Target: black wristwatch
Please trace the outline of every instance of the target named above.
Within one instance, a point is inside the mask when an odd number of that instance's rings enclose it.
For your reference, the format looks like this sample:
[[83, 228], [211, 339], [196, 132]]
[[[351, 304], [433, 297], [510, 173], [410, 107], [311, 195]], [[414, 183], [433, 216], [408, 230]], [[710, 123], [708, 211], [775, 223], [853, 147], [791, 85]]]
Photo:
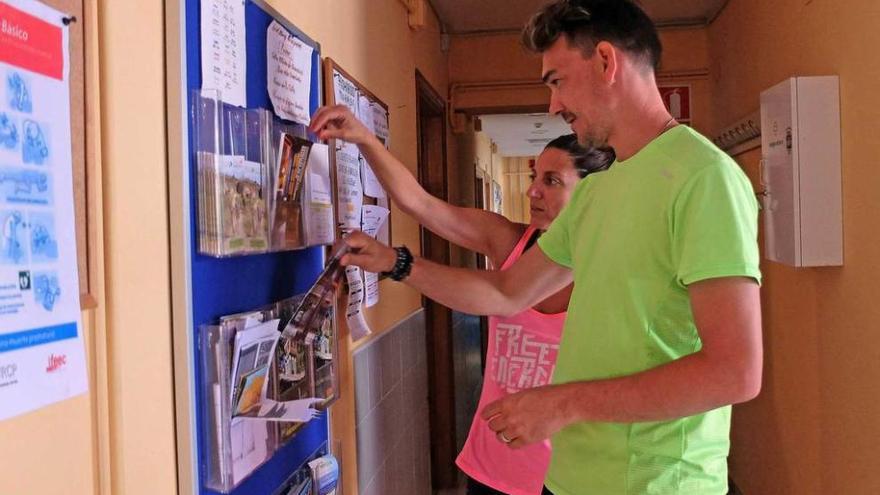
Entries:
[[414, 258], [409, 250], [406, 246], [394, 247], [396, 254], [396, 259], [395, 264], [391, 270], [386, 272], [382, 272], [382, 275], [389, 276], [392, 280], [401, 281], [410, 275], [411, 270]]

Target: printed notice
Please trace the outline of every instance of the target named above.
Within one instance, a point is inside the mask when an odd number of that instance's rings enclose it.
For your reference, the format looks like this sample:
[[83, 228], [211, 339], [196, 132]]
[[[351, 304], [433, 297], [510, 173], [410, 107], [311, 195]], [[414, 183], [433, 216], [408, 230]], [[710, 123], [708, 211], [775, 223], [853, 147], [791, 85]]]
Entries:
[[0, 0], [0, 77], [4, 91], [0, 89], [0, 420], [30, 411], [87, 392], [87, 375], [82, 334], [75, 235], [70, 116], [68, 28], [62, 24], [63, 13], [31, 0], [17, 0], [12, 4]]
[[[391, 245], [390, 222], [386, 220], [379, 228], [377, 234], [375, 238], [385, 245]], [[388, 197], [383, 198], [377, 198], [377, 205], [389, 211], [390, 211], [390, 201]]]
[[334, 89], [335, 103], [338, 105], [345, 105], [352, 113], [356, 115], [358, 111], [358, 90], [354, 84], [340, 73], [334, 70], [333, 73]]
[[377, 273], [369, 272], [364, 272], [364, 284], [365, 290], [364, 303], [365, 307], [371, 307], [377, 304], [380, 300], [379, 289], [379, 277]]
[[363, 202], [363, 192], [360, 173], [359, 152], [358, 148], [354, 145], [337, 140], [336, 145], [337, 187], [339, 211], [337, 219], [344, 230], [361, 229], [361, 209]]
[[382, 142], [386, 149], [390, 149], [389, 136], [389, 121], [388, 112], [379, 104], [373, 101], [372, 104], [373, 130], [379, 140]]
[[327, 145], [317, 143], [312, 145], [308, 163], [308, 175], [306, 181], [306, 198], [307, 212], [304, 218], [307, 241], [308, 245], [331, 244], [335, 241], [333, 208], [332, 201], [332, 188], [330, 175], [329, 150]]
[[370, 334], [371, 331], [365, 319], [363, 311], [364, 291], [364, 285], [361, 268], [350, 266], [346, 268], [346, 276], [349, 288], [349, 295], [346, 307], [346, 319], [352, 340], [356, 341]]
[[[375, 198], [380, 198], [385, 196], [385, 192], [373, 171], [369, 163], [363, 155], [359, 155], [361, 166], [361, 170], [364, 195]], [[361, 94], [358, 101], [358, 118], [371, 132], [375, 134], [374, 124], [373, 105], [367, 96]]]
[[375, 205], [363, 205], [362, 210], [362, 226], [361, 230], [375, 239], [379, 231], [385, 223], [390, 213], [388, 209], [384, 207]]
[[276, 114], [280, 117], [307, 125], [310, 120], [310, 109], [309, 102], [311, 82], [313, 49], [290, 33], [276, 21], [273, 21], [267, 29], [267, 71], [268, 91]]
[[201, 41], [202, 89], [218, 90], [220, 97], [224, 102], [241, 107], [246, 107], [246, 63], [244, 2], [240, 0], [201, 0]]
[[[389, 210], [383, 207], [374, 205], [363, 205], [362, 214], [362, 231], [368, 235], [376, 238], [380, 230], [384, 226], [389, 214]], [[364, 306], [371, 307], [379, 302], [379, 279], [378, 274], [370, 272], [364, 272]]]

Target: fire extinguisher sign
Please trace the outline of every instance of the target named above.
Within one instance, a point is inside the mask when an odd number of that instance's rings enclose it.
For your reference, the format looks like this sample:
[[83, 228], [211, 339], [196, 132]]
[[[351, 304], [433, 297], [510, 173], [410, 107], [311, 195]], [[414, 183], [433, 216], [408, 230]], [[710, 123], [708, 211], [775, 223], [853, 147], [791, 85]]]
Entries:
[[689, 124], [691, 120], [691, 85], [661, 85], [659, 88], [661, 96], [667, 109], [674, 118], [682, 123]]

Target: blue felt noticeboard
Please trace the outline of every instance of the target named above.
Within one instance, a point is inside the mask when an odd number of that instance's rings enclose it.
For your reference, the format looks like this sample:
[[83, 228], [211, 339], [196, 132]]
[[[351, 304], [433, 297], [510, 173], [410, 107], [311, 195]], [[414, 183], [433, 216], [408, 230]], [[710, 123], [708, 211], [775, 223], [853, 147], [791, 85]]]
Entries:
[[[323, 267], [323, 247], [315, 247], [294, 251], [225, 258], [214, 258], [198, 254], [198, 206], [196, 167], [194, 153], [186, 158], [190, 173], [189, 205], [191, 233], [190, 260], [191, 310], [193, 341], [198, 342], [198, 326], [216, 322], [220, 316], [255, 309], [308, 290]], [[266, 33], [272, 21], [277, 20], [294, 35], [314, 48], [311, 79], [310, 108], [313, 113], [321, 103], [321, 69], [320, 46], [260, 2], [245, 0], [247, 107], [273, 109], [267, 92]], [[302, 427], [294, 438], [275, 452], [274, 456], [240, 484], [232, 493], [254, 495], [271, 494], [318, 449], [328, 441], [328, 423], [326, 413]], [[188, 108], [193, 108], [192, 93], [201, 88], [200, 0], [185, 0], [185, 89], [189, 103]], [[199, 473], [199, 494], [217, 493], [205, 487], [203, 467], [208, 453], [202, 451], [202, 433], [206, 418], [202, 417], [201, 408], [195, 407]], [[203, 397], [199, 347], [195, 346], [191, 363], [195, 381], [194, 398], [196, 406], [207, 398]], [[190, 118], [186, 138], [189, 150], [196, 150], [194, 119]]]

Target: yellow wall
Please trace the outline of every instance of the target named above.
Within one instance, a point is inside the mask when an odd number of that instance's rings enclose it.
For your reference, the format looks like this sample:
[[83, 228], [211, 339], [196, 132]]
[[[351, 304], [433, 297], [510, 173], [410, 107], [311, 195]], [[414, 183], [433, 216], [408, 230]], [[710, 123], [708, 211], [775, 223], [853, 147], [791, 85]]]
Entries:
[[[499, 34], [461, 35], [452, 37], [449, 54], [449, 74], [451, 99], [455, 109], [471, 114], [488, 113], [517, 113], [546, 111], [549, 103], [549, 92], [541, 82], [541, 58], [522, 47], [519, 34], [503, 33]], [[710, 98], [708, 39], [705, 29], [690, 28], [662, 29], [660, 34], [665, 50], [657, 80], [662, 84], [692, 84], [693, 127], [709, 133], [713, 128]]]
[[107, 329], [112, 490], [114, 494], [175, 493], [176, 485], [171, 343], [170, 278], [168, 236], [165, 128], [164, 22], [162, 5], [152, 2], [108, 2], [102, 3], [99, 11], [104, 200]]
[[[0, 422], [0, 436], [3, 446], [0, 450], [0, 463], [3, 467], [0, 479], [0, 494], [65, 493], [72, 486], [82, 487], [82, 494], [95, 492], [97, 471], [94, 459], [96, 448], [92, 417], [94, 410], [91, 393], [60, 402], [23, 415]], [[94, 334], [94, 322], [87, 310], [83, 315], [83, 328], [85, 340], [89, 342]], [[51, 467], [52, 476], [46, 476]], [[90, 390], [94, 382], [90, 380]], [[87, 362], [93, 357], [89, 354]]]
[[492, 113], [486, 109], [494, 107], [508, 107], [520, 112], [539, 111], [549, 103], [549, 92], [540, 81], [541, 58], [527, 52], [521, 45], [517, 34], [489, 34], [485, 35], [460, 35], [451, 37], [449, 56], [450, 95], [454, 108], [473, 114]]
[[[541, 57], [522, 48], [520, 35], [511, 33], [496, 34], [464, 35], [451, 36], [450, 53], [449, 78], [452, 83], [471, 83], [489, 81], [518, 81], [529, 80], [540, 81], [541, 73]], [[664, 55], [659, 72], [682, 72], [707, 67], [709, 58], [708, 39], [705, 29], [699, 28], [661, 29], [660, 34], [664, 50]]]
[[[876, 213], [880, 207], [880, 168], [873, 166], [880, 152], [876, 134], [880, 111], [877, 83], [880, 79], [880, 59], [873, 50], [880, 45], [880, 5], [874, 0], [850, 0], [846, 2], [787, 0], [732, 0], [709, 30], [715, 117], [722, 124], [758, 107], [760, 91], [792, 75], [840, 75], [845, 263], [842, 268], [794, 269], [771, 263], [763, 264], [766, 281], [763, 293], [766, 364], [762, 394], [753, 402], [735, 409], [731, 471], [744, 493], [855, 494], [880, 493], [880, 478], [877, 474], [876, 444], [880, 434], [880, 406], [876, 385], [880, 380], [880, 348], [876, 330], [880, 308], [873, 300], [880, 274], [876, 256], [880, 238]], [[759, 154], [757, 150], [739, 159], [754, 178]]]
[[[709, 48], [706, 30], [701, 28], [678, 28], [674, 29], [661, 29], [660, 35], [663, 46], [663, 54], [657, 77], [659, 85], [680, 85], [687, 84], [691, 86], [691, 126], [701, 132], [712, 135], [715, 128], [712, 111], [714, 107], [711, 90], [711, 83], [709, 75]], [[741, 117], [746, 114], [741, 114], [736, 117]]]

